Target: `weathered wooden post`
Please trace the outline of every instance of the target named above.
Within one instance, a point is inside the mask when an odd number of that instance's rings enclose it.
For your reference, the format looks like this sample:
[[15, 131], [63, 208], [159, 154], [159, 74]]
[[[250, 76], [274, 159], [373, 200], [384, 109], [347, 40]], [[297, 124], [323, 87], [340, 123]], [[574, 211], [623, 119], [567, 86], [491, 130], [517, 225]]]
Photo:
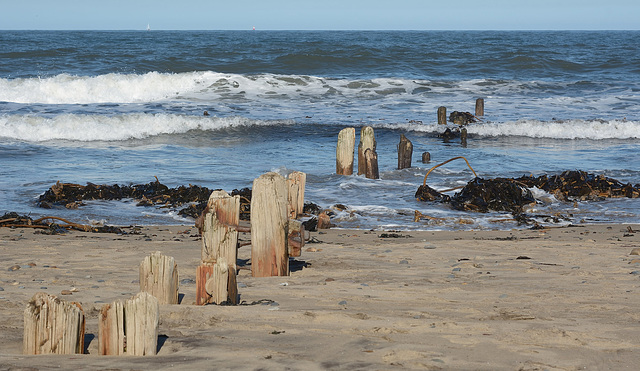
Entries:
[[149, 255], [140, 263], [139, 274], [140, 291], [147, 292], [156, 297], [161, 304], [178, 304], [178, 269], [173, 257], [165, 256], [158, 251]]
[[123, 354], [140, 356], [157, 354], [157, 347], [159, 320], [159, 303], [156, 297], [146, 292], [141, 292], [132, 298], [124, 302], [119, 300], [103, 306], [99, 316], [99, 354], [104, 355], [119, 355]]
[[365, 177], [371, 179], [379, 179], [378, 160], [377, 153], [373, 150], [369, 148], [364, 151], [365, 163]]
[[25, 308], [24, 315], [23, 353], [27, 355], [44, 354], [82, 354], [84, 350], [85, 320], [84, 312], [78, 303], [63, 301], [54, 296], [41, 292], [34, 295]]
[[229, 288], [235, 280], [237, 256], [238, 229], [240, 210], [240, 196], [230, 196], [227, 192], [220, 190], [211, 192], [203, 219], [202, 238], [201, 264], [196, 271], [196, 305], [203, 305], [213, 301], [217, 304], [228, 301], [232, 304], [237, 304], [237, 287], [231, 287], [230, 293]]
[[430, 153], [428, 152], [423, 152], [422, 155], [422, 163], [426, 163], [430, 162]]
[[438, 108], [437, 113], [438, 124], [441, 125], [446, 125], [447, 122], [446, 107], [442, 106]]
[[288, 237], [289, 257], [297, 257], [301, 256], [301, 251], [304, 246], [304, 227], [301, 221], [297, 220], [289, 219], [288, 232]]
[[288, 188], [288, 212], [289, 218], [296, 219], [299, 215], [303, 213], [304, 207], [304, 196], [306, 181], [306, 174], [298, 171], [294, 171], [288, 175], [287, 180]]
[[479, 98], [476, 100], [475, 109], [475, 116], [480, 117], [480, 116], [484, 116], [484, 100], [483, 98]]
[[339, 132], [336, 153], [336, 173], [340, 175], [352, 175], [353, 173], [354, 152], [355, 146], [355, 128], [344, 128]]
[[464, 146], [468, 145], [467, 144], [467, 134], [468, 136], [467, 130], [466, 128], [462, 128], [461, 131], [461, 144]]
[[365, 126], [361, 128], [360, 141], [358, 147], [358, 170], [357, 174], [362, 175], [366, 173], [366, 163], [364, 154], [366, 149], [370, 149], [375, 152], [376, 148], [376, 144], [374, 132], [373, 128], [369, 126]]
[[283, 276], [289, 275], [288, 232], [287, 202], [288, 198], [287, 186], [285, 178], [275, 172], [269, 172], [255, 179], [253, 183], [251, 205], [251, 240], [252, 244], [251, 261], [252, 274], [254, 277]]
[[401, 133], [400, 142], [398, 148], [398, 169], [410, 168], [411, 166], [412, 160], [413, 146], [411, 141], [405, 137], [405, 135]]

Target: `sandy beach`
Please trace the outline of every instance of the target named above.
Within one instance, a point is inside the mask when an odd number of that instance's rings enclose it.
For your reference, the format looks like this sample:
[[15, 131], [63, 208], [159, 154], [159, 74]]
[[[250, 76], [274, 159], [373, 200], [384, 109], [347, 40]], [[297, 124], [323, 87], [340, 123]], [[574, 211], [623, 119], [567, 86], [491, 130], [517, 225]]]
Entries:
[[[314, 242], [306, 244], [300, 257], [291, 262], [291, 276], [253, 279], [250, 270], [250, 246], [240, 248], [238, 283], [242, 306], [195, 306], [195, 271], [200, 259], [201, 242], [196, 229], [190, 226], [168, 226], [125, 228], [127, 235], [70, 232], [62, 235], [44, 235], [27, 228], [0, 228], [0, 369], [152, 369], [371, 370], [416, 369], [439, 370], [636, 370], [640, 361], [640, 255], [640, 225], [609, 224], [533, 230], [489, 231], [388, 232], [334, 229], [310, 233]], [[181, 304], [160, 306], [159, 354], [142, 357], [97, 356], [98, 312], [103, 304], [135, 295], [139, 291], [138, 266], [145, 256], [157, 250], [174, 257], [178, 264]], [[65, 300], [81, 302], [86, 315], [86, 355], [22, 356], [23, 311], [30, 298], [37, 292], [47, 292]]]

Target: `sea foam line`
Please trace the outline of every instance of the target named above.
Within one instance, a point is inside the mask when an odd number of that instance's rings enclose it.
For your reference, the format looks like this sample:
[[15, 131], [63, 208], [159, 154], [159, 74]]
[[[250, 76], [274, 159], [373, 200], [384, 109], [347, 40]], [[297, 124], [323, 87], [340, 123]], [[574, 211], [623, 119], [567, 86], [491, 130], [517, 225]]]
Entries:
[[12, 115], [0, 116], [0, 137], [23, 141], [36, 142], [55, 140], [88, 141], [119, 141], [133, 139], [142, 139], [163, 134], [179, 134], [194, 130], [201, 130], [210, 131], [234, 127], [253, 126], [284, 125], [292, 123], [287, 121], [272, 121], [254, 120], [242, 117], [224, 117], [226, 118], [167, 114], [150, 114], [137, 113], [112, 116], [100, 115], [66, 114], [50, 118], [31, 115]]

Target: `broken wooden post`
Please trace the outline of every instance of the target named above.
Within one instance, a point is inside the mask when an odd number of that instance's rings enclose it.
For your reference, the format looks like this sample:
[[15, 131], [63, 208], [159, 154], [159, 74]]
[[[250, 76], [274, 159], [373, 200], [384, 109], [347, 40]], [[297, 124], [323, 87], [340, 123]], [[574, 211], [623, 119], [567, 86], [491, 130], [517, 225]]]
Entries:
[[[228, 288], [231, 282], [235, 282], [235, 275], [231, 281], [230, 276], [236, 272], [238, 232], [238, 228], [240, 212], [240, 199], [239, 195], [231, 196], [225, 191], [220, 190], [211, 192], [204, 214], [202, 232], [202, 245], [201, 258], [202, 264], [196, 269], [196, 305], [202, 305], [212, 302], [219, 304], [228, 301]], [[231, 302], [237, 303], [236, 294], [232, 294]], [[231, 288], [233, 292], [237, 293], [237, 288]]]
[[346, 128], [339, 131], [336, 153], [336, 173], [339, 175], [352, 175], [353, 173], [354, 152], [355, 144], [355, 128]]
[[157, 354], [157, 347], [159, 320], [159, 303], [157, 298], [147, 292], [141, 292], [132, 298], [123, 302], [119, 300], [112, 303], [103, 305], [99, 317], [99, 354], [104, 355], [120, 355], [124, 354], [137, 356], [152, 355]]
[[158, 251], [149, 255], [140, 263], [139, 274], [140, 291], [147, 292], [156, 297], [161, 304], [178, 304], [178, 269], [173, 257], [165, 256]]
[[201, 263], [196, 269], [196, 305], [203, 305], [207, 304], [211, 302], [211, 295], [207, 291], [206, 284], [209, 279], [213, 276], [214, 264], [212, 263]]
[[41, 292], [34, 295], [25, 308], [24, 315], [23, 353], [27, 355], [44, 354], [82, 354], [84, 350], [85, 320], [84, 312], [78, 303], [63, 301], [54, 296]]
[[280, 174], [269, 172], [255, 179], [253, 183], [251, 205], [251, 240], [252, 244], [251, 261], [252, 274], [254, 277], [283, 276], [289, 275], [288, 234], [287, 202], [288, 198], [286, 180]]
[[467, 134], [468, 136], [467, 130], [466, 128], [462, 128], [460, 134], [461, 132], [461, 143], [464, 147], [465, 146], [467, 145]]
[[376, 144], [374, 132], [373, 128], [369, 126], [361, 127], [360, 141], [358, 147], [358, 170], [357, 174], [362, 175], [366, 173], [366, 163], [364, 155], [366, 149], [376, 150]]
[[438, 124], [441, 125], [446, 125], [447, 122], [446, 107], [442, 106], [438, 108], [437, 113]]
[[425, 152], [423, 153], [422, 154], [422, 163], [426, 163], [430, 162], [430, 154], [429, 152]]
[[475, 116], [480, 117], [480, 116], [484, 116], [484, 100], [483, 98], [479, 98], [476, 100], [475, 111]]
[[411, 141], [406, 138], [404, 134], [401, 134], [400, 141], [398, 148], [398, 169], [403, 169], [411, 167], [412, 160], [413, 146]]
[[378, 162], [377, 153], [373, 149], [367, 148], [364, 153], [365, 161], [365, 177], [371, 179], [379, 179]]
[[296, 219], [299, 215], [303, 213], [304, 207], [304, 196], [306, 180], [306, 174], [298, 171], [294, 171], [288, 175], [287, 179], [288, 187], [288, 212], [289, 218]]
[[291, 257], [297, 257], [301, 256], [301, 251], [304, 246], [304, 227], [301, 221], [297, 220], [289, 219], [288, 239], [289, 255]]

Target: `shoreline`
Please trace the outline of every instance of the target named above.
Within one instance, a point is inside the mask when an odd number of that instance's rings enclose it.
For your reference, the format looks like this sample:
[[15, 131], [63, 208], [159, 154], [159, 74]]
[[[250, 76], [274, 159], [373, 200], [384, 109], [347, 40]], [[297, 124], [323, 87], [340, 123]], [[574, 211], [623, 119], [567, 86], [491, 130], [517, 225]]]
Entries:
[[[126, 235], [91, 233], [73, 231], [60, 235], [44, 235], [25, 228], [0, 228], [0, 328], [0, 369], [23, 368], [110, 368], [163, 369], [174, 367], [197, 369], [215, 368], [280, 369], [451, 369], [514, 370], [618, 369], [635, 368], [640, 357], [640, 323], [639, 304], [640, 256], [630, 254], [640, 246], [640, 224], [597, 224], [529, 230], [425, 231], [390, 232], [346, 229], [331, 229], [310, 233], [315, 243], [306, 243], [299, 258], [292, 260], [290, 277], [253, 278], [249, 269], [250, 246], [238, 249], [238, 289], [243, 306], [195, 306], [195, 268], [199, 264], [201, 241], [194, 226], [143, 226]], [[155, 251], [174, 257], [178, 266], [180, 305], [160, 305], [159, 355], [143, 357], [97, 356], [97, 315], [103, 304], [135, 295], [139, 291], [138, 266], [144, 257]], [[30, 297], [42, 291], [69, 301], [81, 302], [86, 316], [86, 349], [89, 354], [66, 356], [22, 356], [22, 313]], [[72, 295], [60, 295], [63, 290], [70, 290]]]

